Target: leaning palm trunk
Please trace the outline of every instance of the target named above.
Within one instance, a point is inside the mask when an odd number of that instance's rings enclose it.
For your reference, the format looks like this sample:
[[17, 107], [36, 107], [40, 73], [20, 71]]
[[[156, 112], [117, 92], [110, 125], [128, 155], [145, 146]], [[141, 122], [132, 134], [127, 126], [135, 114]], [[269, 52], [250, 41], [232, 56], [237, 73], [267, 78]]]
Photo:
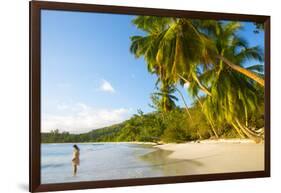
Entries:
[[[209, 90], [204, 86], [203, 86], [199, 80], [195, 75], [194, 78], [194, 79], [202, 91], [209, 96], [211, 96], [211, 94]], [[185, 83], [189, 83], [189, 81], [182, 76], [178, 74], [177, 74], [181, 80], [182, 79]]]
[[[198, 85], [203, 92], [209, 96], [211, 96], [211, 94], [208, 90], [208, 89], [203, 86], [198, 79], [199, 78], [195, 78], [196, 81]], [[207, 119], [211, 126], [212, 132], [215, 134], [216, 138], [220, 138], [219, 137], [215, 129], [213, 124], [210, 119], [206, 116]], [[185, 83], [189, 83], [189, 81], [182, 76], [178, 74], [177, 74]], [[198, 97], [197, 95], [197, 99], [202, 109], [203, 112], [203, 106], [201, 102]]]
[[192, 117], [190, 113], [189, 109], [183, 95], [182, 94], [181, 92], [177, 87], [176, 90], [179, 94], [180, 95], [185, 106], [185, 109], [187, 113], [188, 114], [190, 119], [192, 120], [190, 121], [194, 121], [192, 119]]
[[243, 74], [248, 77], [260, 84], [263, 88], [264, 86], [264, 79], [260, 77], [254, 73], [248, 70], [233, 63], [227, 59], [222, 56], [218, 55], [217, 57], [234, 70], [242, 74]]
[[210, 119], [206, 116], [207, 119], [211, 126], [212, 131], [215, 135], [218, 140], [219, 137], [215, 129], [214, 125]]
[[250, 129], [246, 126], [243, 126], [238, 120], [237, 118], [236, 122], [240, 125], [238, 126], [243, 127], [246, 131], [252, 135], [257, 136], [259, 136], [259, 134]]
[[245, 127], [240, 123], [238, 119], [235, 119], [236, 122], [239, 127], [248, 138], [253, 139], [256, 143], [260, 143], [262, 141], [262, 137], [255, 133], [249, 129]]
[[[216, 138], [220, 138], [219, 137], [217, 133], [213, 123], [210, 118], [206, 115], [205, 116], [207, 119], [211, 127], [212, 132], [215, 134]], [[203, 113], [203, 105], [200, 100], [198, 96], [196, 95], [197, 100], [199, 103], [201, 107]]]
[[241, 138], [245, 138], [245, 135], [243, 133], [236, 124], [232, 123], [232, 125]]

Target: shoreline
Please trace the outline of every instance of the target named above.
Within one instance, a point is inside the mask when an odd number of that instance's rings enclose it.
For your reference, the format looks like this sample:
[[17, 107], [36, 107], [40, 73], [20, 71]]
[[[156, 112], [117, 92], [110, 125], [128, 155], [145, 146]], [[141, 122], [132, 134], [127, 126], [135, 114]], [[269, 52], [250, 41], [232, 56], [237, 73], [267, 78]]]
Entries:
[[147, 145], [158, 145], [157, 143], [153, 142], [66, 142], [62, 143], [41, 143], [41, 145], [44, 144], [48, 144], [52, 145], [59, 144], [132, 144]]
[[254, 140], [248, 139], [234, 138], [231, 138], [227, 139], [208, 139], [192, 141], [185, 142], [179, 143], [173, 143], [155, 142], [147, 142], [135, 141], [131, 141], [125, 142], [127, 141], [117, 142], [67, 142], [49, 143], [40, 143], [43, 144], [106, 144], [142, 144], [153, 145], [158, 148], [161, 148], [161, 146], [171, 144], [211, 144], [230, 143], [234, 143], [238, 144], [243, 143], [252, 143], [256, 144]]
[[[197, 143], [207, 144], [224, 143], [253, 143], [257, 144], [256, 143], [254, 140], [250, 139], [234, 138], [224, 138], [226, 139], [220, 138], [222, 139], [208, 139], [200, 140], [185, 142], [188, 143], [192, 143], [190, 144]], [[178, 143], [181, 144], [186, 144], [184, 143]], [[173, 144], [175, 143], [171, 143], [169, 144]]]
[[[76, 143], [79, 144], [126, 144], [149, 145], [153, 150], [140, 156], [140, 158], [149, 163], [156, 169], [160, 169], [166, 175], [194, 175], [199, 174], [224, 173], [254, 171], [264, 171], [264, 143], [256, 144], [253, 140], [245, 139], [234, 139], [226, 139], [193, 141], [184, 143], [168, 143], [159, 145], [159, 143], [147, 142], [92, 142]], [[75, 144], [73, 143], [44, 143], [48, 145], [70, 144]]]

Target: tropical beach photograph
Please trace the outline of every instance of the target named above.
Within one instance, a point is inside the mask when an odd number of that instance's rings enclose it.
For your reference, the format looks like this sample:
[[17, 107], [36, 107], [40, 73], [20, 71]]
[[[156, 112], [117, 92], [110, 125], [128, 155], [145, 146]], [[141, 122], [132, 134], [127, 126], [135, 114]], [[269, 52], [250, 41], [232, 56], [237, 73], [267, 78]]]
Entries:
[[265, 128], [264, 93], [264, 25], [260, 23], [242, 21], [197, 19], [181, 17], [167, 17], [51, 10], [43, 9], [40, 16], [41, 22], [41, 147], [41, 184], [145, 178], [259, 171], [264, 171], [265, 150], [264, 139]]

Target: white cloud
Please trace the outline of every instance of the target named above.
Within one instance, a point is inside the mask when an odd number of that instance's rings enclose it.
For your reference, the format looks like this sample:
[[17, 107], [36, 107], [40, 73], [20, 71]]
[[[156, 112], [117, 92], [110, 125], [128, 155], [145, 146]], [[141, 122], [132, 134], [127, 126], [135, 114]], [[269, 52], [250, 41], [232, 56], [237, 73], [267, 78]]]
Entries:
[[87, 105], [83, 103], [77, 103], [73, 105], [65, 105], [67, 104], [58, 105], [58, 108], [61, 112], [57, 114], [43, 114], [42, 125], [42, 132], [47, 132], [54, 129], [58, 129], [61, 131], [67, 131], [73, 133], [81, 133], [86, 132], [90, 130], [112, 125], [113, 124], [119, 123], [129, 118], [131, 113], [131, 109], [120, 108], [116, 109], [97, 109]]
[[100, 90], [104, 91], [105, 92], [115, 93], [115, 89], [113, 87], [108, 81], [104, 80], [102, 80], [102, 82], [100, 86]]

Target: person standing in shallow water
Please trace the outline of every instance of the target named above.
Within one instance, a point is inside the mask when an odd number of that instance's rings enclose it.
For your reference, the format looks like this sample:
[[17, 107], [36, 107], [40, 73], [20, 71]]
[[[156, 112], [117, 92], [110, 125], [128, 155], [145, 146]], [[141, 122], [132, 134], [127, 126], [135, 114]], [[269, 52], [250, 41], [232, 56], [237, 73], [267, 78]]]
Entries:
[[80, 157], [79, 159], [80, 154], [80, 150], [76, 144], [74, 145], [73, 146], [74, 150], [73, 151], [72, 166], [73, 164], [73, 175], [75, 176], [77, 173], [77, 168], [80, 163]]

